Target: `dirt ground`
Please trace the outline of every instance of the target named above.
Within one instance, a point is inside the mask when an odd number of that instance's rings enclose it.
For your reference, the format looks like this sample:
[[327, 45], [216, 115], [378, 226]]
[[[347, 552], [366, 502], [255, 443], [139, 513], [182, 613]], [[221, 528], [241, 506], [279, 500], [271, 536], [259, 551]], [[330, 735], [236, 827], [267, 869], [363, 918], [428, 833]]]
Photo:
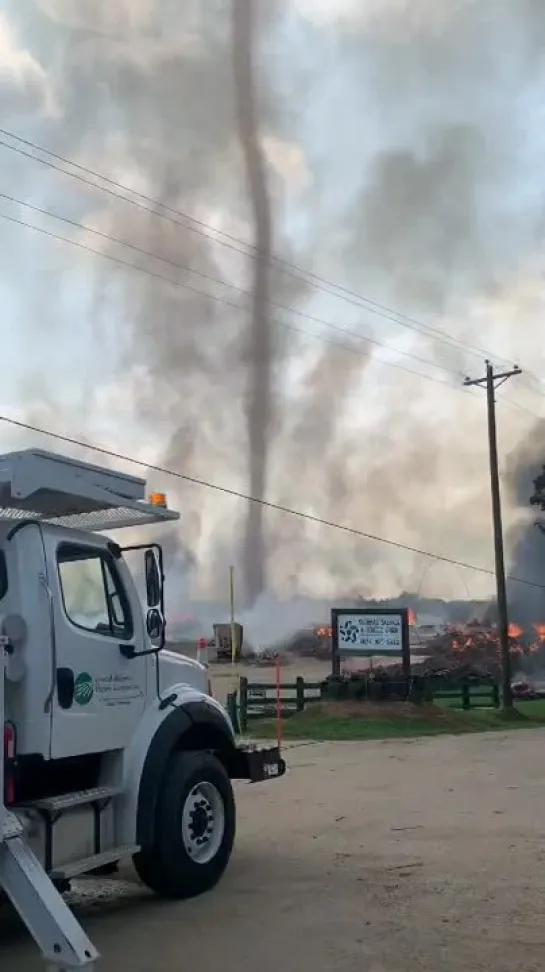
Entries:
[[[280, 672], [280, 676], [283, 683], [295, 683], [296, 677], [301, 676], [308, 682], [318, 682], [326, 678], [331, 672], [331, 662], [296, 658], [293, 664], [282, 666]], [[228, 693], [233, 690], [234, 681], [232, 667], [227, 664], [211, 664], [209, 668], [214, 696], [223, 701]], [[275, 684], [276, 678], [276, 670], [274, 666], [258, 666], [241, 664], [237, 669], [238, 675], [247, 677], [250, 682], [258, 682]]]
[[[331, 674], [331, 662], [318, 660], [310, 658], [299, 658], [294, 656], [293, 664], [281, 666], [280, 676], [283, 683], [294, 683], [298, 675], [302, 677], [309, 682], [317, 682], [321, 681]], [[223, 701], [234, 684], [233, 673], [230, 665], [213, 663], [209, 667], [213, 689], [215, 696]], [[238, 668], [238, 674], [247, 677], [250, 682], [275, 683], [276, 677], [276, 670], [274, 666], [261, 666], [242, 664]], [[380, 662], [387, 663], [387, 659], [376, 659], [371, 660], [365, 659], [344, 660], [343, 670], [357, 669], [362, 670]], [[413, 662], [419, 661], [421, 656], [413, 656]]]
[[[75, 901], [79, 917], [104, 957], [96, 971], [169, 972], [191, 968], [244, 972], [329, 972], [332, 968], [344, 972], [466, 972], [493, 968], [497, 972], [536, 972], [543, 967], [545, 896], [545, 730], [523, 730], [512, 733], [373, 743], [292, 744], [287, 753], [291, 773], [282, 780], [257, 786], [238, 786], [239, 830], [236, 852], [226, 876], [215, 892], [187, 903], [160, 903], [138, 887], [128, 869], [115, 881], [81, 883]], [[0, 920], [1, 972], [35, 972], [42, 967], [31, 945], [7, 910]]]

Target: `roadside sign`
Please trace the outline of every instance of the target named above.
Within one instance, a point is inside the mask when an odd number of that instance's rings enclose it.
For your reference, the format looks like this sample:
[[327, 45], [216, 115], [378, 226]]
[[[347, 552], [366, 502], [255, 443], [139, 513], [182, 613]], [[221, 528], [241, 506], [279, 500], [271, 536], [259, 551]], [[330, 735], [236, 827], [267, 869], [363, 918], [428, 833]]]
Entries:
[[405, 677], [410, 675], [409, 617], [407, 608], [334, 608], [331, 613], [332, 641], [332, 670], [334, 675], [339, 675], [341, 658], [352, 657], [391, 656], [401, 658]]

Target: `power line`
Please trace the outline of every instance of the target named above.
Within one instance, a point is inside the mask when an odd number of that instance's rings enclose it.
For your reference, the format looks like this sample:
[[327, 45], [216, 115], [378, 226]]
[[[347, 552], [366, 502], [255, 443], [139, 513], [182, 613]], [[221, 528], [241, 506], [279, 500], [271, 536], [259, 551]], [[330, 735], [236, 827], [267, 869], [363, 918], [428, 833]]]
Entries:
[[[100, 180], [118, 191], [114, 191], [66, 170], [0, 139], [1, 146], [50, 168], [139, 208], [150, 214], [170, 221], [191, 232], [197, 233], [213, 242], [230, 248], [243, 255], [250, 257], [257, 255], [257, 247], [208, 223], [121, 183], [101, 173], [46, 148], [11, 131], [0, 128], [0, 133], [60, 162]], [[465, 351], [475, 356], [493, 358], [505, 365], [508, 359], [495, 357], [484, 349], [463, 341], [442, 330], [403, 313], [278, 257], [273, 255], [268, 262], [280, 266], [286, 274], [310, 284], [315, 290], [324, 292], [400, 325], [446, 346]], [[526, 377], [544, 389], [539, 395], [545, 397], [545, 382], [529, 369], [525, 368]], [[134, 198], [120, 195], [119, 191], [131, 194]], [[143, 206], [137, 199], [147, 202], [151, 206]], [[289, 307], [290, 312], [298, 314], [303, 313]], [[182, 218], [192, 225], [180, 222]], [[431, 366], [441, 368], [442, 366], [434, 364]], [[517, 408], [519, 403], [512, 402]]]
[[507, 404], [520, 410], [536, 419], [542, 418], [526, 406], [510, 398], [506, 398], [505, 396], [498, 396], [497, 400], [502, 403]]
[[[71, 239], [4, 213], [0, 213], [0, 218], [17, 225], [34, 231], [57, 241], [70, 245], [137, 273], [143, 274], [167, 283], [176, 288], [186, 290], [245, 313], [249, 313], [248, 309], [239, 304], [172, 278], [146, 267], [141, 267], [121, 258], [94, 248], [76, 240]], [[376, 358], [350, 345], [330, 340], [319, 334], [315, 334], [293, 324], [274, 318], [273, 322], [279, 326], [346, 351], [364, 358], [372, 358], [374, 362], [385, 367], [394, 368], [417, 377], [423, 380], [429, 381], [465, 394], [472, 394], [469, 391], [433, 376], [423, 374], [395, 363]]]
[[[132, 199], [92, 182], [8, 143], [0, 140], [0, 145], [61, 173], [137, 207], [151, 214], [170, 221], [191, 232], [195, 232], [220, 245], [227, 246], [246, 256], [252, 257], [258, 251], [252, 245], [207, 223], [136, 190], [126, 186], [95, 170], [91, 169], [5, 129], [0, 129], [0, 133], [20, 142], [67, 165], [89, 174], [118, 189], [148, 202], [155, 208], [145, 206]], [[274, 255], [270, 261], [283, 267], [284, 271], [295, 278], [311, 284], [315, 290], [322, 291], [423, 335], [429, 339], [480, 357], [485, 354], [490, 358], [495, 357], [482, 348], [462, 341], [437, 328], [404, 314], [374, 300], [326, 279]], [[289, 312], [321, 322], [326, 326], [348, 333], [352, 332], [290, 307], [285, 309]], [[397, 352], [442, 370], [451, 371], [444, 366], [427, 361], [407, 352]], [[543, 388], [545, 383], [526, 368], [526, 377]], [[510, 401], [511, 404], [537, 417], [533, 412], [518, 403]], [[192, 226], [171, 217], [169, 213], [196, 225]], [[363, 339], [372, 343], [373, 339], [361, 335]], [[199, 273], [191, 268], [187, 268], [188, 272]], [[228, 243], [216, 237], [223, 236]], [[506, 359], [495, 358], [504, 363]], [[226, 286], [235, 286], [225, 281]], [[157, 207], [165, 211], [158, 213]], [[545, 397], [545, 391], [540, 394]]]
[[[464, 562], [442, 555], [427, 551], [346, 525], [289, 507], [251, 496], [240, 491], [205, 480], [194, 477], [99, 446], [0, 414], [0, 422], [63, 442], [70, 445], [85, 449], [156, 472], [236, 498], [255, 503], [274, 511], [294, 516], [307, 521], [408, 552], [440, 562], [491, 576], [495, 576], [493, 570]], [[509, 581], [545, 591], [545, 585], [525, 579], [512, 576], [507, 576]]]
[[[531, 394], [535, 395], [540, 398], [545, 398], [545, 383], [535, 374], [525, 369], [524, 375], [529, 381], [533, 382], [539, 386], [539, 388], [535, 388], [527, 382], [521, 383], [523, 388]], [[519, 407], [524, 408], [524, 405]]]
[[[0, 213], [0, 218], [90, 253], [125, 268], [165, 282], [178, 289], [183, 289], [249, 314], [248, 309], [243, 306], [164, 275], [145, 267], [141, 267], [92, 247], [4, 213]], [[338, 347], [349, 353], [373, 360], [377, 364], [399, 370], [405, 373], [465, 394], [473, 394], [470, 390], [440, 379], [431, 375], [426, 375], [390, 361], [385, 361], [359, 350], [352, 345], [330, 340], [322, 335], [311, 332], [281, 320], [273, 318], [275, 324], [334, 347]], [[162, 261], [184, 270], [184, 266], [152, 252], [140, 248], [133, 244], [120, 240], [76, 222], [23, 202], [0, 192], [0, 198], [5, 198], [89, 232], [158, 260]], [[397, 350], [387, 345], [324, 321], [329, 327], [346, 334], [391, 350]], [[535, 418], [540, 418], [534, 412], [517, 402], [502, 397], [498, 400], [505, 404], [516, 407]], [[400, 353], [431, 366], [433, 363], [401, 351]], [[456, 376], [456, 372], [450, 372], [443, 365], [432, 365]], [[248, 293], [243, 290], [225, 282], [226, 286], [232, 286], [244, 294]], [[219, 278], [212, 278], [218, 283], [224, 283]], [[189, 272], [200, 273], [188, 268]], [[321, 320], [311, 317], [310, 320]]]
[[[64, 223], [76, 229], [82, 230], [117, 245], [125, 247], [141, 255], [164, 263], [174, 268], [231, 289], [246, 297], [252, 296], [248, 291], [224, 279], [186, 265], [139, 246], [129, 241], [123, 240], [70, 218], [29, 203], [5, 193], [0, 192], [0, 198], [16, 204], [32, 211]], [[445, 372], [456, 377], [462, 377], [461, 372], [456, 372], [437, 362], [433, 362], [407, 351], [401, 350], [362, 333], [333, 323], [295, 308], [271, 300], [269, 305], [278, 310], [295, 315], [338, 332], [364, 341]]]
[[[0, 139], [1, 146], [55, 170], [93, 188], [97, 189], [128, 203], [150, 214], [169, 221], [218, 244], [250, 257], [257, 254], [256, 248], [232, 235], [219, 230], [207, 223], [120, 183], [96, 171], [71, 160], [7, 130], [0, 129], [0, 133], [44, 154], [106, 183], [104, 187], [89, 180], [75, 172], [71, 172], [33, 154]], [[277, 257], [273, 256], [270, 261], [278, 265], [289, 275], [312, 285], [316, 290], [320, 290], [370, 312], [423, 335], [433, 340], [480, 357], [490, 355], [486, 350], [459, 340], [452, 335], [393, 309]], [[119, 190], [136, 198], [120, 195]], [[180, 222], [180, 219], [187, 220], [191, 224]], [[144, 200], [147, 205], [138, 200]], [[223, 236], [223, 240], [216, 237]]]
[[[165, 282], [178, 289], [183, 289], [243, 312], [249, 313], [247, 308], [214, 294], [201, 290], [181, 281], [176, 280], [145, 267], [141, 267], [92, 247], [4, 213], [0, 213], [0, 218], [12, 223], [39, 233], [54, 240], [68, 244], [125, 268]], [[465, 394], [472, 394], [471, 390], [459, 386], [430, 375], [426, 375], [398, 364], [377, 358], [350, 345], [328, 339], [322, 335], [311, 332], [281, 320], [273, 318], [273, 322], [279, 326], [310, 338], [340, 349], [363, 358], [372, 359], [375, 364], [395, 369], [419, 378]], [[510, 399], [501, 396], [500, 402], [517, 408], [538, 419], [540, 417], [523, 405]], [[384, 345], [345, 329], [330, 324], [334, 329], [390, 349], [388, 345]], [[116, 240], [112, 237], [107, 237], [112, 241], [132, 248], [143, 253], [148, 253], [132, 244]], [[107, 235], [91, 229], [81, 224], [75, 224], [80, 228], [103, 237]], [[165, 259], [151, 252], [149, 255], [159, 260]], [[47, 212], [29, 204], [23, 204], [42, 212]], [[418, 358], [416, 360], [432, 365]], [[398, 352], [410, 356], [407, 352]], [[14, 197], [5, 196], [10, 200]]]

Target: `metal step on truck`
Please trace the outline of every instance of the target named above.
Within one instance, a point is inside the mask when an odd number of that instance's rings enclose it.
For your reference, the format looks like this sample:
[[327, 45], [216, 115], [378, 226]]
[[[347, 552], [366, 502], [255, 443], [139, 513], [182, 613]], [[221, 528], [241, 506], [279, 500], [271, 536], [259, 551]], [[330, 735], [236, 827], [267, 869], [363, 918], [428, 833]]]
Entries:
[[[163, 493], [146, 498], [145, 480], [40, 450], [29, 450], [0, 456], [0, 723], [3, 727], [3, 746], [0, 752], [0, 893], [10, 900], [30, 932], [51, 970], [91, 969], [99, 956], [62, 897], [73, 878], [101, 872], [130, 857], [141, 880], [162, 897], [182, 899], [202, 893], [216, 885], [230, 860], [235, 834], [233, 780], [260, 781], [284, 775], [286, 766], [277, 747], [261, 749], [237, 745], [230, 720], [223, 706], [212, 697], [205, 666], [165, 649], [164, 572], [160, 544], [145, 544], [123, 548], [108, 535], [111, 530], [177, 520], [180, 515], [168, 509]], [[145, 584], [145, 608], [129, 564], [130, 556], [139, 558]]]

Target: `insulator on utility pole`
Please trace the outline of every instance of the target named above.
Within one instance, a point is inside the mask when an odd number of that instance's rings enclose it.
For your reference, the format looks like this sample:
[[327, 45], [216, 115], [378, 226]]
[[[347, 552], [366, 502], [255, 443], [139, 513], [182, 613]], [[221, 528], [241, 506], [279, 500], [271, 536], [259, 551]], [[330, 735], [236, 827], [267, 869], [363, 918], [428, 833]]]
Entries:
[[511, 710], [513, 706], [513, 697], [511, 681], [511, 659], [509, 637], [509, 628], [501, 505], [498, 458], [495, 398], [495, 389], [512, 377], [522, 373], [518, 365], [507, 371], [495, 373], [492, 363], [486, 360], [486, 375], [478, 379], [465, 378], [464, 386], [480, 385], [486, 388], [487, 400], [488, 432], [492, 507], [497, 598], [498, 624], [502, 688], [502, 705], [505, 710]]

